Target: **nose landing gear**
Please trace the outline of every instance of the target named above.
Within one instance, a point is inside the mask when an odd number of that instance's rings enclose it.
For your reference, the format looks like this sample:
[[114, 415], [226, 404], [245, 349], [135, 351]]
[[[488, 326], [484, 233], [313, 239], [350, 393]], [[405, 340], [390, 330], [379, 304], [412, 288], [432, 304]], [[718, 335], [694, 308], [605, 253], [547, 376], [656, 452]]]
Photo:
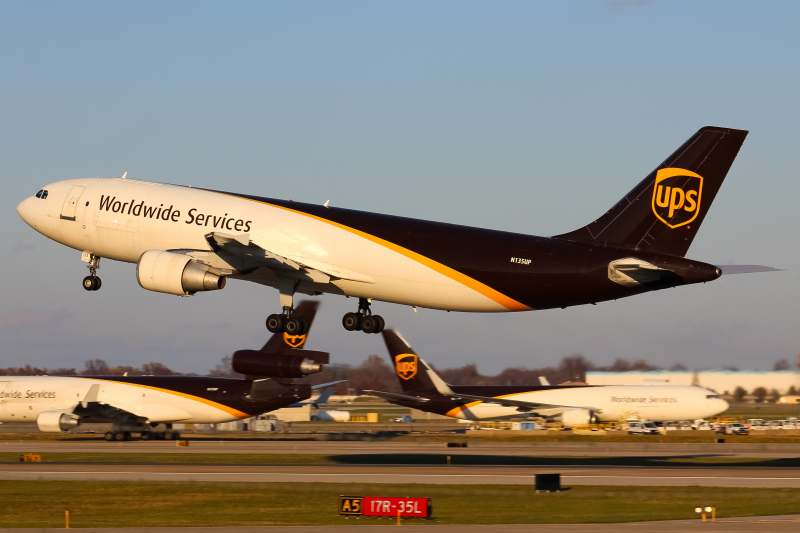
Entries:
[[382, 332], [385, 326], [385, 320], [379, 315], [372, 315], [370, 307], [371, 303], [369, 299], [365, 298], [359, 298], [359, 311], [355, 313], [351, 312], [344, 315], [342, 322], [344, 328], [349, 331], [361, 330], [366, 333], [378, 333]]
[[96, 274], [96, 270], [99, 269], [99, 265], [100, 257], [93, 254], [88, 254], [84, 251], [84, 256], [88, 255], [89, 259], [87, 260], [89, 263], [88, 267], [90, 272], [90, 276], [86, 276], [83, 280], [83, 286], [86, 291], [95, 291], [100, 289], [101, 285], [101, 279]]

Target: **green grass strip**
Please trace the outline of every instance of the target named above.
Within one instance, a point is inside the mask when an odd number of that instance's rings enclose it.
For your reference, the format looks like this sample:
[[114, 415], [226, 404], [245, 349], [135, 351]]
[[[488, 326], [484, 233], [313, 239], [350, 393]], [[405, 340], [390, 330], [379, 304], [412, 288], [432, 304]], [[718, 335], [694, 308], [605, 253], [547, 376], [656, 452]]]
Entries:
[[800, 489], [749, 489], [701, 487], [674, 488], [577, 486], [559, 493], [536, 493], [531, 486], [501, 485], [486, 486], [400, 485], [296, 483], [200, 483], [164, 482], [38, 481], [0, 481], [0, 493], [3, 497], [0, 527], [58, 528], [64, 526], [64, 511], [69, 510], [71, 528], [108, 527], [188, 527], [219, 526], [318, 525], [381, 523], [375, 519], [347, 519], [338, 515], [338, 495], [367, 496], [429, 497], [433, 499], [434, 524], [508, 524], [624, 522], [698, 518], [693, 509], [698, 506], [716, 506], [718, 517], [790, 514], [797, 512]]

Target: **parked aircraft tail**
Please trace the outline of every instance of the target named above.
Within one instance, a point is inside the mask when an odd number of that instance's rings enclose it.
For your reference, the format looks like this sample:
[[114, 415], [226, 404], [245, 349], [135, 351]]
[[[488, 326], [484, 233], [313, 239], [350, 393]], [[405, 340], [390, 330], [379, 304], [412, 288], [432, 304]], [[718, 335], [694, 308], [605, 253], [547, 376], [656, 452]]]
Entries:
[[559, 239], [655, 252], [677, 256], [685, 255], [748, 133], [747, 131], [714, 127], [703, 127], [696, 133], [605, 214], [583, 228], [553, 237]]
[[231, 363], [233, 371], [243, 374], [252, 379], [268, 377], [273, 378], [300, 378], [323, 370], [323, 365], [329, 364], [329, 353], [303, 349], [315, 315], [319, 305], [318, 301], [302, 301], [295, 309], [295, 318], [303, 319], [305, 333], [301, 335], [293, 335], [283, 332], [273, 333], [265, 345], [260, 350], [238, 350], [233, 354]]
[[397, 332], [393, 330], [384, 330], [382, 334], [387, 347], [392, 364], [401, 386], [403, 392], [416, 391], [426, 389], [433, 389], [439, 392], [450, 391], [449, 386], [431, 369], [429, 365], [416, 354], [408, 342]]

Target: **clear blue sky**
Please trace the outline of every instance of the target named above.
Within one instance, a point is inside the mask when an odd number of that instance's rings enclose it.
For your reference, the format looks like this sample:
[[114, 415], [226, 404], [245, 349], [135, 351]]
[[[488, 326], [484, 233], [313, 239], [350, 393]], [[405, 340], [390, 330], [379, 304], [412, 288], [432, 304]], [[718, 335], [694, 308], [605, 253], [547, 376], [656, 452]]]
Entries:
[[[712, 283], [567, 310], [495, 315], [447, 313], [379, 303], [376, 309], [438, 367], [475, 362], [482, 372], [495, 373], [508, 366], [542, 366], [577, 352], [602, 365], [618, 357], [699, 368], [726, 366], [769, 369], [778, 358], [796, 361], [800, 346], [800, 250], [798, 246], [800, 75], [800, 4], [793, 2], [599, 0], [578, 2], [367, 2], [0, 2], [0, 214], [6, 247], [0, 302], [1, 365], [81, 366], [89, 357], [132, 366], [156, 360], [182, 371], [204, 372], [236, 349], [260, 346], [265, 338], [264, 317], [278, 308], [277, 291], [232, 281], [224, 291], [185, 299], [143, 291], [136, 282], [134, 265], [102, 261], [103, 290], [89, 294], [80, 287], [87, 270], [78, 253], [38, 235], [16, 216], [15, 205], [49, 181], [88, 176], [121, 176], [243, 192], [540, 235], [569, 231], [598, 217], [702, 125], [748, 129], [751, 133], [687, 256], [716, 264], [764, 264], [787, 269], [780, 273], [728, 276]], [[339, 321], [357, 302], [326, 295], [308, 347], [331, 351], [334, 362], [358, 363], [371, 353], [385, 354], [380, 336], [346, 333]]]

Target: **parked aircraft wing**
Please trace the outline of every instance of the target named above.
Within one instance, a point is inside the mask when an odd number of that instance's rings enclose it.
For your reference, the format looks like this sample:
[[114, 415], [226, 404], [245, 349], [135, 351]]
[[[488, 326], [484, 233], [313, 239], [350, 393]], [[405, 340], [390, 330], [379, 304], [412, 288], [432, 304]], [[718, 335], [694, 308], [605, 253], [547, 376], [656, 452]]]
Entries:
[[253, 240], [249, 234], [231, 235], [217, 232], [213, 232], [206, 235], [206, 239], [213, 249], [217, 251], [252, 260], [261, 265], [287, 274], [291, 277], [307, 278], [316, 283], [328, 283], [333, 279], [340, 279], [368, 283], [375, 283], [375, 279], [367, 275], [312, 258], [275, 253]]
[[457, 400], [464, 400], [477, 401], [485, 403], [491, 403], [509, 407], [514, 407], [521, 411], [530, 412], [543, 410], [584, 408], [595, 411], [593, 408], [584, 406], [572, 406], [523, 401], [500, 397], [491, 397], [454, 393], [447, 395], [450, 399]]
[[390, 402], [394, 400], [424, 402], [430, 401], [430, 398], [424, 397], [420, 397], [402, 394], [378, 391], [370, 390], [365, 390], [362, 392], [372, 395], [385, 399]]
[[[112, 405], [96, 401], [83, 401], [75, 406], [72, 413], [82, 419], [96, 419], [100, 420], [118, 422], [122, 424], [143, 424], [148, 422], [148, 419]], [[183, 418], [189, 418], [188, 414]]]

